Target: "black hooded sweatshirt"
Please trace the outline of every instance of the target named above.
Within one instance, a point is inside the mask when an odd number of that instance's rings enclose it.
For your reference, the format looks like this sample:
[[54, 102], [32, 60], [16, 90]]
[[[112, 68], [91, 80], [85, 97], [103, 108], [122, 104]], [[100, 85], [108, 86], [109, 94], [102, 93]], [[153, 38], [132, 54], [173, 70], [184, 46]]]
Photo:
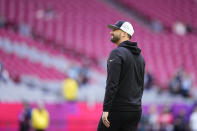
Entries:
[[111, 51], [110, 55], [107, 62], [107, 77], [105, 95], [103, 107], [103, 111], [140, 111], [141, 109], [141, 101], [144, 88], [144, 80], [145, 66], [145, 62], [141, 54], [141, 50], [138, 47], [136, 42], [124, 41], [115, 49]]

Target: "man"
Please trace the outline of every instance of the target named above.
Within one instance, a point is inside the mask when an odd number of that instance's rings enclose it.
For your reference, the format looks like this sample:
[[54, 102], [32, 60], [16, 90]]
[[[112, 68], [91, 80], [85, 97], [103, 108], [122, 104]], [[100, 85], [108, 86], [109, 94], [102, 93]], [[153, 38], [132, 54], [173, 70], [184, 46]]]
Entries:
[[34, 130], [35, 128], [35, 131], [45, 131], [47, 128], [49, 124], [49, 114], [47, 110], [45, 109], [44, 104], [45, 103], [39, 102], [38, 104], [38, 108], [33, 109], [32, 114], [32, 126]]
[[195, 107], [193, 112], [190, 117], [189, 124], [191, 131], [197, 131], [197, 123], [196, 125], [197, 121], [197, 107]]
[[24, 108], [19, 116], [19, 127], [20, 127], [19, 131], [29, 131], [31, 126], [31, 109], [30, 105], [26, 102], [24, 102], [23, 105]]
[[111, 51], [110, 55], [107, 62], [107, 78], [106, 89], [103, 107], [103, 112], [102, 116], [98, 125], [97, 131], [133, 131], [137, 130], [137, 126], [140, 119], [142, 110], [141, 105], [141, 100], [144, 88], [144, 81], [145, 63], [143, 58], [141, 54], [141, 50], [138, 47], [136, 42], [131, 42], [129, 41], [134, 32], [132, 25], [128, 22], [123, 21], [119, 21], [114, 25], [108, 25], [108, 27], [113, 30], [110, 32], [111, 36], [111, 41], [117, 45], [117, 48]]

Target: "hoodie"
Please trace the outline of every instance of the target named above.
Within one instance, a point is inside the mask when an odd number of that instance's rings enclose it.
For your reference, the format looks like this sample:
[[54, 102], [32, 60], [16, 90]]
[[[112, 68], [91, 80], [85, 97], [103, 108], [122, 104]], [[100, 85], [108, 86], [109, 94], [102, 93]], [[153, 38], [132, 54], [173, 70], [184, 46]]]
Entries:
[[120, 44], [116, 49], [112, 50], [107, 61], [107, 77], [105, 95], [103, 107], [103, 111], [140, 111], [141, 109], [141, 101], [144, 88], [144, 81], [145, 63], [144, 59], [141, 54], [141, 50], [138, 47], [136, 42], [125, 41], [121, 43]]

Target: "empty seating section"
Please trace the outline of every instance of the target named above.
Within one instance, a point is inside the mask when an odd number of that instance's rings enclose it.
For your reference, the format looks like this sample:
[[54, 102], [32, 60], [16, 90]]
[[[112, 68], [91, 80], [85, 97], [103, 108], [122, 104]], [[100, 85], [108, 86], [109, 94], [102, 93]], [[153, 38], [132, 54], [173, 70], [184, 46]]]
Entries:
[[197, 6], [197, 2], [194, 0], [152, 0], [137, 0], [139, 1], [131, 0], [117, 0], [122, 3], [128, 7], [134, 9], [138, 11], [142, 14], [153, 19], [157, 19], [161, 21], [164, 24], [169, 27], [173, 25], [175, 23], [173, 22], [179, 21], [183, 22], [187, 24], [187, 23], [196, 27], [197, 27]]
[[0, 30], [0, 36], [1, 38], [10, 39], [12, 42], [12, 44], [16, 44], [14, 43], [17, 42], [17, 44], [27, 44], [27, 46], [31, 47], [29, 48], [34, 47], [40, 51], [46, 52], [54, 56], [57, 56], [64, 57], [64, 55], [62, 55], [62, 53], [57, 50], [56, 49], [51, 47], [46, 44], [48, 43], [43, 43], [37, 42], [32, 39], [29, 37], [25, 37], [19, 34], [17, 34], [12, 31], [8, 30], [2, 30], [4, 29]]
[[[111, 49], [115, 47], [109, 41], [110, 38], [109, 29], [107, 29], [107, 24], [116, 22], [116, 21], [121, 19], [130, 21], [134, 26], [135, 32], [132, 41], [136, 41], [138, 42], [146, 61], [146, 68], [152, 71], [156, 78], [162, 83], [167, 83], [170, 77], [179, 66], [184, 65], [186, 69], [197, 76], [197, 58], [196, 60], [197, 52], [197, 43], [196, 45], [197, 37], [190, 35], [182, 37], [171, 34], [155, 34], [150, 30], [129, 17], [117, 11], [117, 9], [106, 4], [98, 0], [58, 0], [58, 2], [54, 0], [0, 0], [0, 12], [7, 17], [9, 21], [14, 21], [18, 23], [24, 22], [31, 26], [34, 31], [38, 33], [43, 34], [46, 38], [55, 40], [57, 43], [61, 44], [66, 48], [75, 50], [75, 51], [97, 59], [102, 59], [107, 57]], [[196, 16], [196, 13], [192, 13], [197, 9], [192, 7], [197, 5], [192, 0], [172, 1], [168, 0], [164, 3], [160, 0], [152, 0], [148, 1], [144, 0], [135, 1], [123, 0], [122, 2], [127, 4], [129, 6], [133, 6], [141, 12], [154, 18], [157, 18], [170, 26], [174, 22], [174, 18], [186, 21], [193, 24], [197, 23], [196, 19], [191, 19]], [[50, 52], [54, 55], [60, 54], [56, 51], [52, 50], [46, 46], [41, 46], [37, 43], [17, 35], [14, 36], [10, 35], [10, 39], [21, 41], [30, 41], [26, 42], [30, 46], [35, 46], [39, 49]], [[44, 15], [43, 11], [48, 8], [53, 9], [52, 17], [49, 18]], [[10, 58], [19, 59], [14, 55], [3, 56], [7, 54], [1, 51], [2, 58]], [[174, 13], [171, 9], [175, 2], [177, 8], [174, 8]], [[29, 60], [19, 60], [23, 61], [29, 64]], [[157, 7], [153, 6], [156, 1], [158, 5]], [[39, 68], [44, 68], [37, 63]], [[50, 71], [49, 76], [54, 76]], [[34, 65], [28, 64], [31, 68]], [[58, 77], [63, 76], [58, 73]], [[0, 31], [0, 36], [3, 35]], [[186, 7], [183, 8], [184, 3]], [[186, 10], [192, 11], [190, 13]], [[197, 79], [195, 79], [196, 83]]]
[[[104, 4], [95, 0], [91, 1], [91, 2], [87, 0], [83, 1], [77, 0], [67, 1], [61, 0], [57, 2], [53, 0], [37, 0], [33, 1], [29, 0], [0, 0], [0, 4], [2, 7], [0, 8], [3, 15], [6, 15], [9, 21], [15, 21], [18, 23], [24, 22], [31, 26], [34, 31], [40, 34], [42, 34], [49, 39], [52, 39], [61, 44], [65, 45], [66, 49], [67, 48], [73, 49], [86, 55], [98, 58], [99, 57], [103, 57], [108, 53], [111, 48], [110, 44], [103, 47], [103, 44], [108, 42], [107, 36], [109, 35], [107, 32], [106, 25], [111, 22], [120, 19], [125, 18], [119, 14], [115, 10], [115, 16], [114, 13], [115, 8], [111, 10], [109, 7]], [[45, 17], [45, 10], [48, 8], [52, 8], [54, 12], [54, 17], [50, 19]], [[95, 47], [97, 50], [96, 52], [94, 51]]]
[[56, 69], [52, 68], [48, 68], [43, 66], [42, 64], [38, 63], [34, 63], [29, 60], [24, 58], [25, 59], [20, 58], [14, 54], [8, 54], [2, 50], [0, 48], [0, 58], [4, 65], [5, 69], [7, 69], [11, 74], [18, 75], [28, 75], [37, 77], [44, 80], [63, 80], [65, 78], [65, 74], [62, 73], [57, 71]]
[[[0, 50], [0, 59], [4, 66], [11, 74], [16, 75], [26, 75], [35, 76], [41, 79], [56, 80], [64, 79], [65, 75], [67, 75], [61, 72], [52, 67], [46, 67], [41, 64], [42, 63], [37, 62], [33, 62], [31, 61], [27, 58], [21, 58], [15, 54], [13, 53], [9, 53], [1, 49]], [[34, 42], [30, 40], [15, 34], [8, 31], [0, 30], [0, 37], [1, 39], [6, 38], [10, 39], [13, 45], [15, 42], [22, 43], [27, 43], [29, 47], [33, 46], [37, 46], [37, 48], [43, 50], [47, 51], [47, 48], [42, 47], [44, 46], [39, 46], [38, 42], [37, 44], [31, 42]], [[5, 44], [7, 43], [3, 43], [1, 44]]]

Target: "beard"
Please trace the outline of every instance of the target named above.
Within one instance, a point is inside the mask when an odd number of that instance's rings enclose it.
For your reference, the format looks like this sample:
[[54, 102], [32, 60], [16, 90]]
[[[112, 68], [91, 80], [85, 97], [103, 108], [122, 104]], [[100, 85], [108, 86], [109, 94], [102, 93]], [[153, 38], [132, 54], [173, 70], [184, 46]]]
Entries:
[[120, 37], [119, 36], [115, 36], [113, 35], [110, 40], [112, 41], [110, 42], [117, 43], [120, 39]]

